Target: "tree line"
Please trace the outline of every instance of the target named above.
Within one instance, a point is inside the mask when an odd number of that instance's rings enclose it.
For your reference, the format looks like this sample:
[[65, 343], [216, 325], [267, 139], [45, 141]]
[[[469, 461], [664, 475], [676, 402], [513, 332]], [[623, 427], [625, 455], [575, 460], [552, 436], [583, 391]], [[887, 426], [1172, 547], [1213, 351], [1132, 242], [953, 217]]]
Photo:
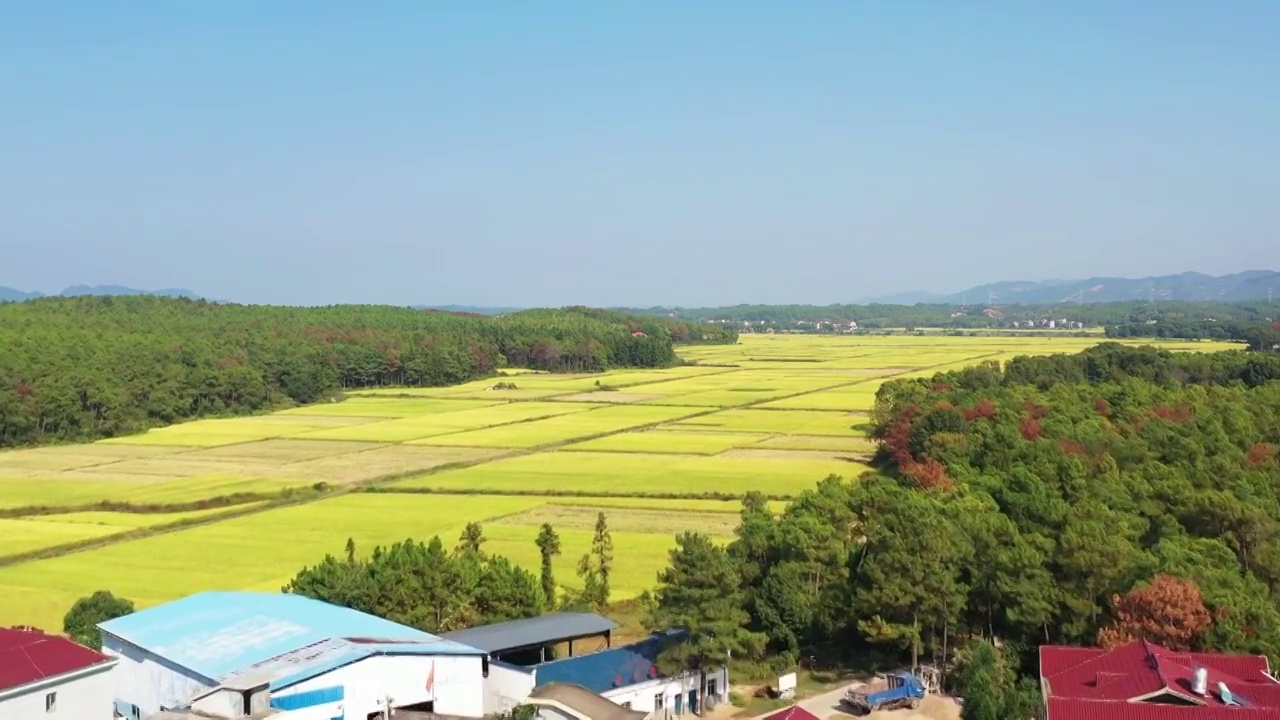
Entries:
[[771, 657], [790, 663], [821, 648], [885, 653], [890, 661], [958, 666], [952, 681], [984, 686], [990, 702], [968, 709], [966, 717], [1025, 717], [1035, 695], [1034, 664], [1039, 644], [1112, 645], [1143, 637], [1172, 648], [1280, 655], [1280, 370], [1280, 358], [1237, 351], [1195, 356], [1106, 344], [1076, 355], [1024, 358], [883, 385], [873, 415], [877, 470], [852, 481], [828, 477], [775, 516], [760, 495], [747, 495], [734, 540], [725, 547], [696, 532], [680, 536], [652, 600], [653, 625], [673, 623], [695, 628], [689, 640], [667, 654], [674, 665], [719, 663], [730, 649], [736, 658]]
[[1109, 303], [1005, 304], [988, 305], [980, 303], [965, 305], [937, 304], [898, 305], [884, 304], [852, 305], [745, 305], [699, 308], [653, 308], [628, 310], [636, 314], [677, 317], [692, 322], [722, 321], [732, 324], [746, 322], [788, 327], [798, 322], [825, 322], [855, 321], [864, 329], [915, 327], [969, 329], [1005, 327], [1016, 321], [1066, 318], [1089, 327], [1120, 326], [1147, 326], [1151, 320], [1158, 326], [1166, 325], [1202, 330], [1205, 334], [1159, 336], [1178, 337], [1239, 339], [1215, 329], [1213, 323], [1237, 323], [1253, 326], [1270, 324], [1280, 313], [1280, 307], [1262, 302], [1130, 302]]
[[470, 522], [463, 530], [455, 547], [448, 550], [438, 535], [425, 542], [409, 539], [385, 547], [377, 546], [366, 556], [361, 556], [353, 539], [348, 540], [342, 557], [327, 554], [318, 564], [301, 569], [281, 590], [365, 612], [432, 633], [439, 633], [492, 623], [537, 616], [552, 609], [602, 609], [608, 604], [611, 595], [610, 576], [613, 565], [613, 545], [605, 514], [599, 512], [590, 549], [582, 555], [576, 566], [581, 589], [571, 591], [560, 587], [555, 578], [553, 560], [563, 552], [559, 537], [552, 525], [544, 523], [535, 541], [542, 561], [537, 575], [512, 563], [506, 557], [485, 552], [483, 526]]
[[107, 297], [47, 298], [0, 306], [0, 447], [51, 441], [88, 440], [136, 432], [157, 425], [216, 414], [257, 412], [283, 404], [315, 402], [343, 389], [385, 386], [439, 386], [490, 376], [507, 366], [559, 372], [596, 372], [618, 367], [664, 367], [678, 362], [672, 344], [736, 342], [736, 331], [715, 326], [577, 307], [558, 310], [529, 310], [498, 317], [419, 311], [406, 308], [352, 305], [308, 308], [221, 304], [183, 298]]

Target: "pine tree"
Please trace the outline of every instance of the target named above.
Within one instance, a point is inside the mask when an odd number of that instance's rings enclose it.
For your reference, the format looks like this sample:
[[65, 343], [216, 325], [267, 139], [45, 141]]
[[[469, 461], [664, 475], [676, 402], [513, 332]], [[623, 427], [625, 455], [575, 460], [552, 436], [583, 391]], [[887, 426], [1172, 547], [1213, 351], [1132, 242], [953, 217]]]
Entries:
[[554, 575], [553, 558], [561, 554], [561, 547], [560, 538], [550, 523], [544, 523], [537, 538], [536, 543], [539, 549], [541, 558], [541, 573], [540, 577], [541, 585], [548, 607], [554, 609], [556, 602], [556, 587]]

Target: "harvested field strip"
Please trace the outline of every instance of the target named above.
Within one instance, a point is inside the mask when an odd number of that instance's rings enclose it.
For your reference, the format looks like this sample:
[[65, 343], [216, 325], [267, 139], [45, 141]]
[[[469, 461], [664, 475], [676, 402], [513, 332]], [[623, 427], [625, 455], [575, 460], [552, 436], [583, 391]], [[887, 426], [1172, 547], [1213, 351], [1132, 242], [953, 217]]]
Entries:
[[753, 445], [770, 437], [764, 434], [740, 433], [690, 432], [656, 428], [652, 430], [625, 432], [569, 445], [562, 449], [569, 451], [592, 451], [714, 455], [729, 449]]
[[683, 408], [663, 408], [639, 406], [610, 406], [590, 411], [563, 415], [532, 423], [495, 427], [453, 434], [441, 435], [413, 442], [415, 444], [472, 446], [479, 447], [533, 448], [606, 433], [614, 433], [631, 428], [648, 425], [691, 415], [693, 411]]
[[53, 472], [124, 460], [168, 455], [190, 449], [182, 446], [169, 447], [114, 445], [97, 443], [88, 445], [57, 446], [0, 451], [0, 476], [23, 471]]

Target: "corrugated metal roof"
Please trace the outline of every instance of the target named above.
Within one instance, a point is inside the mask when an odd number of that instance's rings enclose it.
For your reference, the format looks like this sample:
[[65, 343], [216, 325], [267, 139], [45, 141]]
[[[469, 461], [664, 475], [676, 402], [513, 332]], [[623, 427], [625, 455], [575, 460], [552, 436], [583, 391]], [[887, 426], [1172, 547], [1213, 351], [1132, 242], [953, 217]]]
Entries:
[[378, 654], [470, 655], [483, 654], [480, 650], [364, 613], [292, 594], [244, 592], [205, 592], [102, 623], [100, 629], [207, 679], [212, 684], [243, 682], [250, 678], [270, 683], [271, 689], [280, 689], [338, 667]]
[[656, 665], [657, 659], [665, 643], [683, 635], [683, 631], [671, 631], [640, 642], [585, 655], [550, 661], [534, 666], [536, 686], [554, 683], [569, 683], [579, 685], [597, 693], [602, 693], [624, 686], [647, 681], [661, 675]]
[[47, 634], [38, 630], [0, 628], [0, 691], [18, 687], [99, 664], [112, 662], [111, 658], [97, 651], [80, 645], [65, 637]]
[[1048, 698], [1046, 720], [1270, 720], [1280, 720], [1280, 709], [1262, 708], [1185, 706], [1106, 700], [1091, 700], [1072, 698]]
[[558, 612], [532, 618], [503, 622], [444, 633], [443, 638], [481, 649], [491, 653], [534, 646], [581, 637], [602, 634], [617, 627], [613, 621], [593, 613]]
[[[1130, 720], [1209, 720], [1231, 716], [1243, 720], [1280, 720], [1280, 686], [1270, 677], [1268, 660], [1262, 656], [1175, 652], [1145, 641], [1138, 641], [1110, 650], [1042, 646], [1040, 652], [1042, 682], [1047, 695], [1048, 720], [1079, 720], [1102, 717]], [[1192, 687], [1196, 667], [1206, 669], [1208, 693], [1197, 695]], [[1242, 707], [1227, 706], [1217, 692], [1218, 682], [1226, 684]], [[1192, 705], [1180, 706], [1147, 701], [1157, 696], [1175, 696]]]

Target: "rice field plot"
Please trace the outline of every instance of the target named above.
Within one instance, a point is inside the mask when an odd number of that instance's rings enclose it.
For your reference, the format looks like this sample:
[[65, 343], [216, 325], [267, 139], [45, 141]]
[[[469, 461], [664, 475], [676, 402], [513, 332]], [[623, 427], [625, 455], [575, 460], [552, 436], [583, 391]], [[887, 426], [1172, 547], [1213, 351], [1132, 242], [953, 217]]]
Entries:
[[310, 419], [315, 417], [330, 416], [356, 418], [399, 418], [476, 409], [498, 404], [504, 401], [496, 398], [488, 401], [450, 398], [425, 398], [382, 396], [374, 397], [356, 396], [332, 403], [320, 403], [294, 408], [276, 413], [272, 416], [290, 418], [297, 417]]
[[821, 391], [762, 403], [754, 407], [762, 409], [828, 410], [851, 412], [859, 411], [866, 412], [874, 408], [876, 393], [884, 381], [872, 380], [862, 383], [837, 389]]
[[70, 471], [53, 478], [0, 478], [0, 508], [42, 507], [72, 507], [110, 501], [144, 504], [166, 504], [190, 502], [240, 493], [277, 493], [283, 490], [311, 485], [311, 480], [268, 479], [218, 475], [181, 478], [152, 478], [140, 479], [136, 476], [113, 476], [109, 474], [94, 474], [87, 471]]
[[450, 433], [532, 421], [555, 416], [587, 411], [598, 406], [580, 403], [516, 402], [453, 412], [388, 420], [361, 425], [308, 432], [294, 436], [300, 439], [371, 441], [378, 442], [401, 442]]
[[766, 449], [791, 450], [817, 450], [837, 452], [869, 454], [873, 453], [877, 447], [875, 441], [865, 437], [849, 437], [814, 435], [776, 435], [751, 446], [755, 448]]
[[530, 422], [511, 424], [471, 431], [434, 436], [411, 442], [416, 445], [462, 446], [512, 448], [531, 448], [609, 432], [616, 432], [630, 428], [658, 423], [690, 415], [692, 411], [688, 408], [678, 408], [620, 405], [601, 407], [585, 412], [567, 413]]
[[524, 526], [539, 528], [545, 523], [551, 524], [559, 533], [567, 529], [593, 532], [599, 514], [604, 513], [609, 530], [616, 533], [676, 535], [685, 532], [700, 532], [717, 537], [732, 537], [738, 524], [738, 516], [722, 512], [707, 512], [667, 509], [602, 507], [597, 505], [567, 505], [545, 504], [523, 512], [496, 518], [486, 528], [497, 526]]
[[770, 495], [793, 497], [831, 473], [853, 478], [867, 471], [867, 466], [859, 462], [834, 458], [826, 459], [775, 457], [736, 457], [641, 453], [615, 453], [557, 450], [503, 459], [466, 468], [398, 481], [387, 488], [422, 488], [477, 491], [644, 495], [649, 494], [699, 495], [715, 493], [741, 495], [754, 490]]
[[714, 455], [731, 449], [752, 446], [772, 436], [766, 434], [683, 431], [663, 428], [651, 430], [625, 432], [569, 445], [562, 449], [569, 451], [637, 452], [644, 453]]
[[[740, 499], [728, 499], [724, 500], [685, 498], [669, 499], [663, 498], [564, 496], [547, 499], [547, 504], [554, 506], [580, 506], [584, 505], [599, 509], [636, 509], [659, 510], [666, 512], [720, 513], [738, 515], [742, 512], [742, 504]], [[774, 512], [781, 513], [787, 505], [787, 501], [771, 501], [767, 504]]]
[[[520, 521], [513, 519], [547, 504], [547, 499], [469, 495], [423, 495], [357, 494], [235, 518], [152, 537], [124, 541], [96, 549], [0, 569], [0, 616], [8, 622], [55, 629], [69, 606], [79, 597], [107, 587], [145, 607], [204, 590], [225, 589], [277, 590], [302, 568], [319, 562], [326, 554], [341, 555], [348, 537], [354, 540], [360, 553], [404, 539], [426, 541], [438, 534], [447, 547], [453, 547], [467, 521], [483, 524], [486, 552], [503, 555], [536, 573], [540, 561], [535, 541], [541, 522], [557, 517], [563, 552], [556, 560], [557, 579], [567, 586], [576, 587], [575, 564], [590, 547], [593, 529], [580, 527], [588, 517], [593, 524], [597, 512], [605, 512], [611, 526], [617, 567], [612, 581], [615, 599], [625, 599], [652, 587], [674, 544], [673, 530], [691, 525], [694, 516], [717, 528], [730, 527], [735, 515], [725, 512], [655, 512], [653, 508], [571, 505]], [[228, 572], [227, 558], [235, 558], [234, 572]]]
[[0, 519], [0, 558], [70, 543], [92, 539], [122, 532], [128, 529], [114, 526], [77, 523], [38, 522], [22, 518], [16, 519]]
[[857, 436], [862, 434], [853, 427], [866, 421], [864, 416], [838, 411], [748, 409], [732, 409], [713, 413], [666, 425], [671, 429], [778, 434]]
[[170, 513], [155, 513], [85, 512], [0, 519], [0, 558], [114, 535], [145, 527], [156, 527], [201, 517], [211, 517], [242, 509], [222, 507], [215, 509]]
[[249, 508], [258, 507], [262, 503], [249, 503], [245, 504], [199, 510], [156, 513], [141, 513], [106, 511], [87, 511], [25, 517], [20, 519], [34, 522], [69, 523], [93, 525], [131, 529], [162, 526], [195, 519], [205, 519], [232, 512], [244, 511]]
[[123, 446], [97, 443], [84, 445], [68, 445], [0, 451], [0, 477], [17, 476], [29, 476], [93, 466], [129, 459], [148, 458], [183, 451], [186, 447]]
[[[333, 418], [319, 418], [311, 419], [304, 416], [276, 416], [224, 418], [198, 420], [149, 430], [140, 434], [104, 440], [97, 444], [146, 445], [208, 447], [294, 436], [303, 433], [337, 429]], [[347, 418], [338, 423], [338, 427], [355, 427], [375, 420], [375, 418]]]

